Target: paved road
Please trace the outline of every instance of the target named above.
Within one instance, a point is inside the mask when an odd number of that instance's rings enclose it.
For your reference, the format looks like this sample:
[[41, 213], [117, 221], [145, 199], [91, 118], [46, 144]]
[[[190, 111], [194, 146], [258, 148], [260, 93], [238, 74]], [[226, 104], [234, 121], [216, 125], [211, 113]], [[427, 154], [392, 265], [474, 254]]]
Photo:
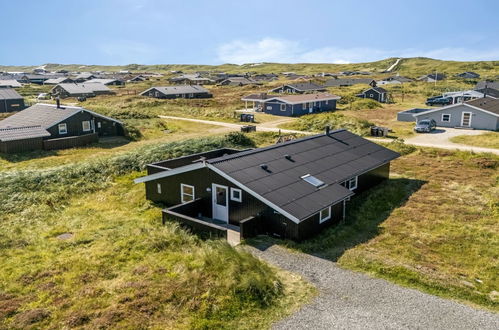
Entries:
[[340, 268], [333, 262], [306, 254], [292, 252], [282, 247], [274, 245], [262, 251], [253, 247], [247, 247], [253, 254], [276, 266], [301, 275], [315, 285], [319, 291], [319, 295], [309, 304], [303, 307], [299, 311], [275, 324], [275, 329], [399, 329], [499, 329], [499, 315], [470, 307], [453, 301], [444, 299], [415, 290], [401, 287], [383, 280], [372, 278], [364, 274], [354, 272]]

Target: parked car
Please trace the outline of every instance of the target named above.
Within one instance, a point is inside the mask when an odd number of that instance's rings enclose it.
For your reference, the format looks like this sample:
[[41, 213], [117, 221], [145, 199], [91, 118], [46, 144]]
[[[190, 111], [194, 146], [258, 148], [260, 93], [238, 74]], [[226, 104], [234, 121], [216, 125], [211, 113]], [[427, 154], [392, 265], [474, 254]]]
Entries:
[[40, 93], [37, 97], [38, 100], [45, 100], [50, 99], [50, 94], [48, 93]]
[[436, 129], [436, 124], [435, 120], [431, 119], [424, 119], [420, 121], [419, 121], [414, 128], [414, 131], [420, 133], [428, 133]]
[[428, 99], [426, 103], [426, 105], [430, 106], [439, 105], [448, 105], [452, 104], [452, 98], [443, 97], [439, 97], [439, 98]]

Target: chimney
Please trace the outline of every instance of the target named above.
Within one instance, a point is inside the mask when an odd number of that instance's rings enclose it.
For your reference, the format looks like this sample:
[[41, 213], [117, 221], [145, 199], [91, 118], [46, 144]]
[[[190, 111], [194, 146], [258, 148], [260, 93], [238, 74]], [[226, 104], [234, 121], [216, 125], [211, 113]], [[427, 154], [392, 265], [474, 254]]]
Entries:
[[329, 125], [325, 127], [325, 135], [328, 136], [329, 136], [330, 132], [330, 126]]
[[61, 108], [60, 105], [60, 99], [58, 95], [56, 98], [56, 105], [58, 106], [56, 106], [59, 110]]

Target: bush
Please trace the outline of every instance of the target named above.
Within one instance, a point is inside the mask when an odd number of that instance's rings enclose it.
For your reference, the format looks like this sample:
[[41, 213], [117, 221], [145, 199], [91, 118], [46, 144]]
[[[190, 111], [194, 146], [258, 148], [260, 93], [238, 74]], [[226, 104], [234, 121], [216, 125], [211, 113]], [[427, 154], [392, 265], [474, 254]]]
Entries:
[[382, 105], [378, 102], [374, 100], [366, 98], [362, 98], [364, 99], [359, 99], [354, 101], [348, 109], [355, 110], [373, 109], [382, 108]]

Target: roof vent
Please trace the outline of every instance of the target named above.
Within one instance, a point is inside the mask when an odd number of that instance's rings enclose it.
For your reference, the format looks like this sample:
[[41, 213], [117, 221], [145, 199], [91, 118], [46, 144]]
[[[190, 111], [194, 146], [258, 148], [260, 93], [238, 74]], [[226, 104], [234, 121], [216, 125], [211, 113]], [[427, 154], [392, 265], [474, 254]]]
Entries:
[[290, 161], [294, 162], [294, 161], [291, 156], [292, 155], [287, 154], [283, 156], [286, 157], [284, 158]]
[[260, 164], [260, 168], [266, 171], [270, 171], [268, 169], [268, 165], [266, 164]]

